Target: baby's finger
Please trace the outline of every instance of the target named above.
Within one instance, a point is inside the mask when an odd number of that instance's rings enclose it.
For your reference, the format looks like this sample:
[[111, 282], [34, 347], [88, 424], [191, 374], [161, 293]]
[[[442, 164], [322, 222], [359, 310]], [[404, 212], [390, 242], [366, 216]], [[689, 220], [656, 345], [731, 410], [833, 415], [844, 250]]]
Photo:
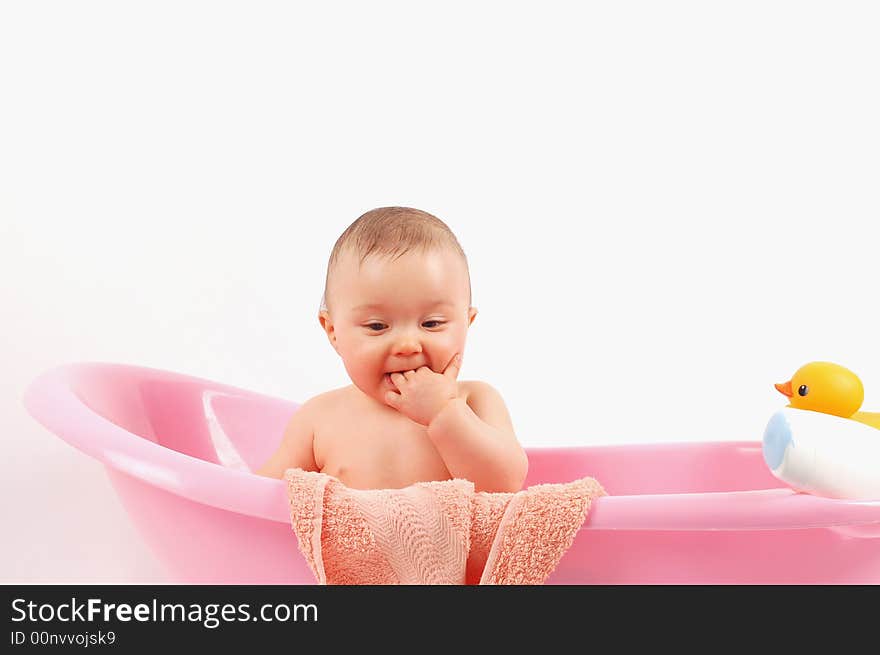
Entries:
[[385, 394], [385, 400], [388, 405], [395, 409], [399, 409], [401, 399], [402, 395], [393, 391], [387, 391]]
[[415, 370], [411, 370], [403, 372], [404, 377], [408, 380], [412, 379], [415, 376], [416, 372]]
[[406, 380], [405, 376], [399, 372], [395, 372], [390, 375], [391, 382], [398, 386]]
[[449, 363], [443, 373], [443, 375], [450, 377], [452, 379], [456, 379], [460, 371], [461, 364], [462, 358], [461, 354], [456, 354]]

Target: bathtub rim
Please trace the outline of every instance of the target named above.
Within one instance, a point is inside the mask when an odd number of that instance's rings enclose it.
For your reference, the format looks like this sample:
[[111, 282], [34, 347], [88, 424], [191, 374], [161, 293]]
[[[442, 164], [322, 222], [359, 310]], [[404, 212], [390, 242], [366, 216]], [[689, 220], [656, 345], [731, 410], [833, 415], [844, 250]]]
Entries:
[[[145, 377], [201, 384], [212, 390], [240, 397], [252, 397], [299, 406], [295, 402], [203, 378], [156, 368], [111, 362], [87, 361], [64, 364], [47, 370], [34, 379], [24, 392], [23, 405], [35, 420], [71, 446], [111, 468], [186, 499], [220, 509], [282, 523], [290, 523], [285, 482], [221, 466], [172, 450], [128, 431], [86, 406], [73, 390], [79, 376], [111, 369], [133, 372]], [[822, 498], [781, 487], [727, 492], [621, 495], [595, 498], [582, 530], [660, 530], [664, 531], [721, 530], [781, 530], [880, 525], [880, 500], [862, 501]], [[526, 448], [527, 453], [624, 450], [649, 444], [624, 444], [618, 445], [539, 447]], [[649, 446], [679, 448], [705, 443], [730, 447], [760, 447], [760, 440], [715, 442], [666, 442]]]

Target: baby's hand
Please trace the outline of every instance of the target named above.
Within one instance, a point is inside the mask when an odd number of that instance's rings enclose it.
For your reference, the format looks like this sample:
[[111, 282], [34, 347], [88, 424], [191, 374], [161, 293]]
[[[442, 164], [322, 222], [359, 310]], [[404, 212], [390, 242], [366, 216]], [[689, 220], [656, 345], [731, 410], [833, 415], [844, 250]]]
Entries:
[[387, 404], [416, 422], [427, 426], [449, 401], [457, 397], [457, 376], [460, 370], [461, 356], [456, 353], [442, 374], [433, 372], [428, 366], [423, 366], [416, 370], [391, 374], [391, 380], [400, 392], [386, 391], [385, 398]]

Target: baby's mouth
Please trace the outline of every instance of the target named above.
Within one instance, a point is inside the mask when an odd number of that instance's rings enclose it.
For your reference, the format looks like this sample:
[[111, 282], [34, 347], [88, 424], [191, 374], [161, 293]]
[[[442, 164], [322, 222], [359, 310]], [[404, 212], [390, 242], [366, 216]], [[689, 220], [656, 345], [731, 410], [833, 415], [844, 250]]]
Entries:
[[401, 374], [408, 370], [412, 370], [410, 369], [406, 369], [404, 370], [394, 371], [388, 372], [383, 375], [384, 379], [388, 381], [388, 383], [394, 386], [394, 384], [391, 379], [391, 376], [396, 373], [401, 373]]

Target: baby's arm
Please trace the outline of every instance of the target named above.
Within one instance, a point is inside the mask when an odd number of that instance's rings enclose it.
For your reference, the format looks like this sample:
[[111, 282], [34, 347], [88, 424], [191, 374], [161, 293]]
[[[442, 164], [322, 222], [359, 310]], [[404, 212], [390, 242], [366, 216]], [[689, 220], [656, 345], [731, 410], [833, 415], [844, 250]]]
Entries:
[[515, 492], [521, 489], [528, 470], [527, 456], [517, 440], [505, 403], [499, 393], [486, 382], [472, 382], [473, 387], [466, 401], [460, 397], [450, 400], [428, 425], [428, 434], [440, 453], [452, 476], [472, 480], [477, 491], [502, 492]]
[[308, 401], [294, 413], [286, 428], [279, 447], [262, 467], [255, 472], [257, 475], [281, 479], [288, 468], [299, 468], [309, 471], [318, 471], [314, 458], [313, 449], [313, 424], [311, 419], [312, 407]]

